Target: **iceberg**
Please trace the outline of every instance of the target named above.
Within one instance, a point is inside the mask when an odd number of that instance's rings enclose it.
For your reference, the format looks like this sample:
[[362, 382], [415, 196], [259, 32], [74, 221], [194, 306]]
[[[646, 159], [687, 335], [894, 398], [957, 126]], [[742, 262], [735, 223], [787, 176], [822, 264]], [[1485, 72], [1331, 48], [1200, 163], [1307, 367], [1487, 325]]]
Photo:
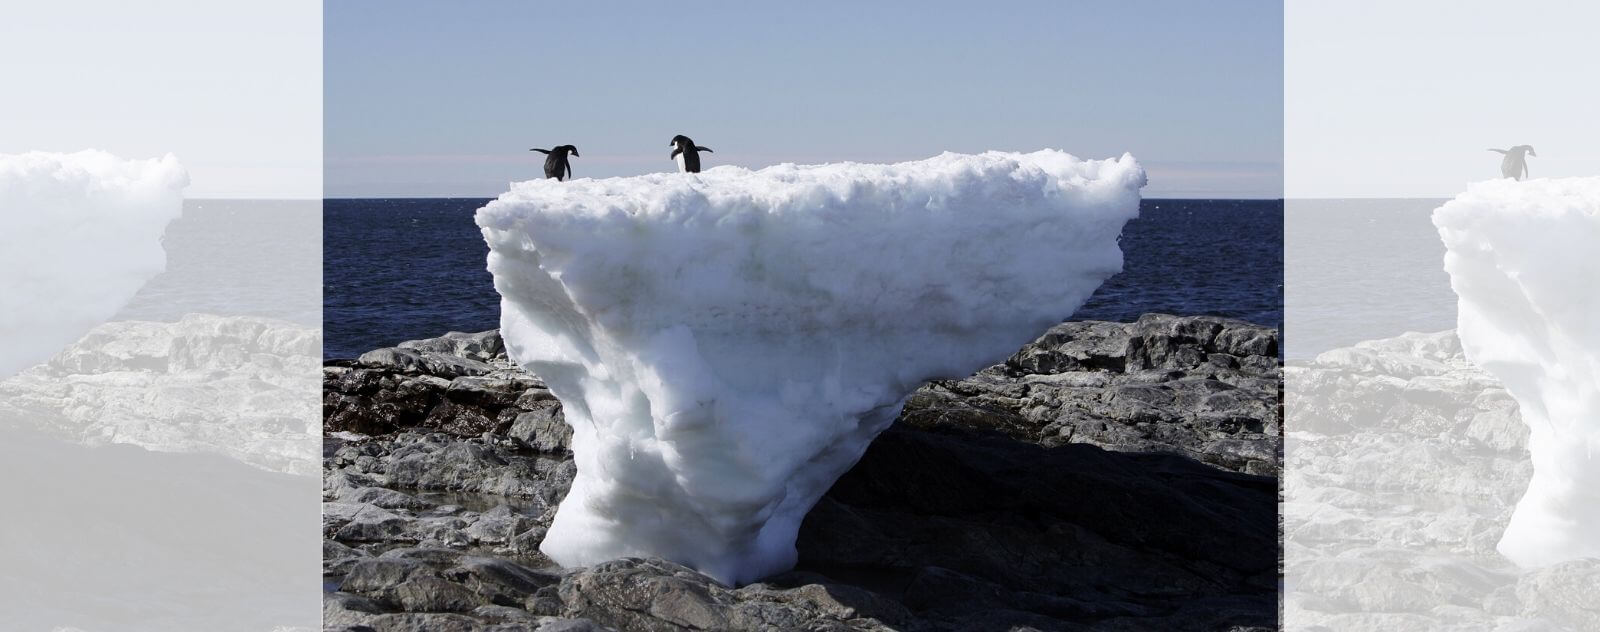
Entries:
[[1447, 248], [1444, 264], [1458, 298], [1458, 333], [1467, 359], [1498, 378], [1517, 402], [1529, 432], [1528, 447], [1534, 473], [1497, 547], [1501, 554], [1522, 567], [1539, 567], [1586, 557], [1600, 557], [1600, 282], [1600, 177], [1524, 181], [1501, 180], [1478, 183], [1433, 212], [1433, 221]]
[[501, 329], [511, 358], [546, 381], [570, 424], [577, 476], [541, 547], [557, 563], [573, 566], [632, 556], [658, 556], [696, 568], [727, 585], [743, 584], [794, 566], [796, 533], [805, 514], [898, 415], [907, 394], [929, 379], [964, 376], [1000, 361], [1081, 306], [1104, 280], [1121, 271], [1120, 229], [1137, 214], [1145, 173], [1132, 156], [1092, 161], [1049, 150], [1030, 153], [953, 154], [898, 164], [779, 165], [755, 171], [724, 165], [701, 173], [517, 183], [475, 216], [490, 249], [488, 265], [502, 299]]
[[173, 155], [151, 160], [125, 160], [99, 150], [67, 154], [38, 152], [0, 156], [0, 343], [0, 378], [39, 363], [117, 313], [148, 280], [164, 270], [167, 258], [161, 240], [167, 224], [181, 214], [182, 191], [189, 177]]

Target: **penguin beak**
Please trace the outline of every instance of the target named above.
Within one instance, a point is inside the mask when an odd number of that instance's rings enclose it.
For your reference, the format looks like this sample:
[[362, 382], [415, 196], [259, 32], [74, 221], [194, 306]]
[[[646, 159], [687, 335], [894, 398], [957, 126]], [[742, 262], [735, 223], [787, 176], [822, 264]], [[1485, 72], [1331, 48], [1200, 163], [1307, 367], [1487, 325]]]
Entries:
[[571, 154], [575, 157], [581, 157], [577, 150], [574, 148], [571, 152]]
[[1537, 153], [1535, 152], [1533, 148], [1529, 147], [1528, 154], [1531, 156], [1537, 157]]

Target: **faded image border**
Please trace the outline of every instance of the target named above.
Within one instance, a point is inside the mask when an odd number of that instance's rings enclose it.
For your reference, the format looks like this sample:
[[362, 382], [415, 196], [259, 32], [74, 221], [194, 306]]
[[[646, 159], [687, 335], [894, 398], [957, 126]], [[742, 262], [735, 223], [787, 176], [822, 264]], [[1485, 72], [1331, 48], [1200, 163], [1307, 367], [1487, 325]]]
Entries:
[[[109, 3], [7, 8], [4, 31], [14, 47], [47, 46], [59, 53], [33, 59], [14, 87], [29, 100], [0, 106], [0, 117], [19, 125], [0, 147], [0, 389], [0, 500], [8, 508], [0, 526], [0, 628], [23, 630], [320, 630], [320, 551], [321, 161], [320, 140], [321, 68], [317, 50], [288, 50], [321, 40], [320, 2], [218, 6], [183, 2], [134, 10]], [[271, 86], [277, 101], [238, 112], [210, 110], [260, 99], [250, 94], [218, 94], [214, 105], [196, 104], [194, 94]], [[285, 135], [280, 147], [258, 136], [263, 117], [292, 115], [317, 127]], [[111, 95], [92, 107], [74, 99], [87, 91]], [[126, 45], [126, 37], [151, 41], [148, 51]]]
[[[1600, 176], [1583, 175], [1573, 137], [1503, 138], [1497, 129], [1476, 131], [1492, 138], [1480, 141], [1465, 129], [1461, 161], [1477, 169], [1460, 173], [1461, 188], [1448, 194], [1401, 197], [1386, 185], [1356, 186], [1343, 197], [1312, 197], [1290, 185], [1285, 210], [1285, 472], [1283, 488], [1283, 623], [1286, 630], [1600, 630], [1600, 438], [1593, 406], [1600, 398], [1600, 324], [1592, 318], [1600, 264], [1592, 254], [1600, 243]], [[1384, 41], [1371, 33], [1335, 33], [1336, 26], [1309, 23], [1293, 2], [1286, 16], [1286, 39], [1323, 37], [1324, 51], [1336, 51], [1338, 42], [1384, 46], [1393, 59], [1409, 59], [1418, 81], [1426, 80], [1430, 65], [1465, 54], [1418, 31], [1416, 42]], [[1288, 121], [1333, 121], [1328, 112], [1296, 111], [1296, 89], [1333, 79], [1307, 74], [1317, 63], [1299, 64], [1291, 50], [1285, 71], [1302, 79], [1288, 84]], [[1341, 148], [1298, 141], [1288, 133], [1285, 158], [1289, 171], [1324, 168]], [[1580, 75], [1577, 60], [1540, 57], [1540, 64], [1570, 65]], [[1563, 157], [1533, 149], [1546, 143], [1564, 145]], [[1489, 110], [1493, 105], [1451, 102], [1451, 107]], [[1493, 30], [1488, 11], [1477, 28]], [[1410, 99], [1440, 98], [1420, 89]], [[1407, 148], [1391, 158], [1404, 165]]]

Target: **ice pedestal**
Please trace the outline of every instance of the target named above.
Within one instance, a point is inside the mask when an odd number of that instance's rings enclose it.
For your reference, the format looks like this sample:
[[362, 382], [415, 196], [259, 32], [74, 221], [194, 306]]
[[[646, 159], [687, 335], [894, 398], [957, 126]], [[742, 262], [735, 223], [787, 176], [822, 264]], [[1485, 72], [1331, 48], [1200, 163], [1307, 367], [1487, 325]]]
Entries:
[[168, 223], [181, 214], [182, 192], [189, 178], [173, 156], [150, 160], [123, 160], [105, 152], [86, 151], [71, 154], [33, 153], [0, 156], [0, 378], [45, 360], [92, 328], [116, 314], [150, 278], [164, 270], [166, 258], [161, 239]]
[[757, 171], [722, 166], [699, 174], [660, 174], [620, 179], [523, 182], [480, 210], [476, 218], [491, 249], [488, 265], [502, 298], [502, 332], [512, 359], [543, 378], [563, 404], [578, 474], [541, 548], [563, 565], [586, 565], [623, 556], [659, 556], [695, 567], [724, 583], [744, 583], [793, 566], [799, 523], [819, 498], [897, 416], [907, 394], [930, 378], [962, 376], [999, 361], [1078, 308], [1123, 262], [1117, 242], [1123, 224], [1136, 216], [1144, 173], [1132, 157], [1087, 162], [1057, 151], [944, 156], [892, 165], [777, 166]]
[[1529, 449], [1535, 473], [1499, 544], [1499, 551], [1521, 567], [1542, 566], [1585, 557], [1600, 557], [1600, 253], [1600, 181], [1600, 177], [1525, 181], [1500, 180], [1478, 183], [1434, 212], [1433, 220], [1447, 248], [1445, 265], [1459, 299], [1458, 332], [1468, 359], [1499, 378], [1519, 404], [1521, 415], [1530, 430]]

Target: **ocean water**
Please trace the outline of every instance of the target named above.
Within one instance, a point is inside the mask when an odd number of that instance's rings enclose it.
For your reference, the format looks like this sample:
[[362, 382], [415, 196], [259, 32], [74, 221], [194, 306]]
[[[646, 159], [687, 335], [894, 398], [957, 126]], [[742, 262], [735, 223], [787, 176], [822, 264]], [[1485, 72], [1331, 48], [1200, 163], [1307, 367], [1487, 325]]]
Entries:
[[1430, 220], [1432, 211], [1446, 201], [1441, 199], [1327, 199], [1289, 201], [1285, 213], [1286, 288], [1285, 299], [1284, 357], [1290, 361], [1311, 359], [1321, 352], [1367, 340], [1392, 337], [1409, 331], [1434, 332], [1456, 327], [1456, 298], [1443, 267], [1445, 248]]
[[[488, 251], [472, 216], [488, 199], [331, 199], [323, 202], [324, 357], [349, 359], [369, 350], [452, 331], [480, 331], [498, 327], [499, 297], [485, 268]], [[1278, 200], [1145, 200], [1139, 218], [1127, 224], [1121, 240], [1125, 255], [1124, 272], [1105, 283], [1073, 319], [1131, 320], [1146, 312], [1221, 315], [1273, 326], [1281, 326], [1283, 293], [1283, 202]]]
[[277, 318], [312, 327], [321, 324], [321, 253], [317, 237], [321, 232], [321, 205], [319, 200], [197, 200], [185, 200], [181, 217], [169, 224], [162, 240], [167, 259], [165, 271], [148, 281], [112, 320], [175, 321], [190, 313]]

